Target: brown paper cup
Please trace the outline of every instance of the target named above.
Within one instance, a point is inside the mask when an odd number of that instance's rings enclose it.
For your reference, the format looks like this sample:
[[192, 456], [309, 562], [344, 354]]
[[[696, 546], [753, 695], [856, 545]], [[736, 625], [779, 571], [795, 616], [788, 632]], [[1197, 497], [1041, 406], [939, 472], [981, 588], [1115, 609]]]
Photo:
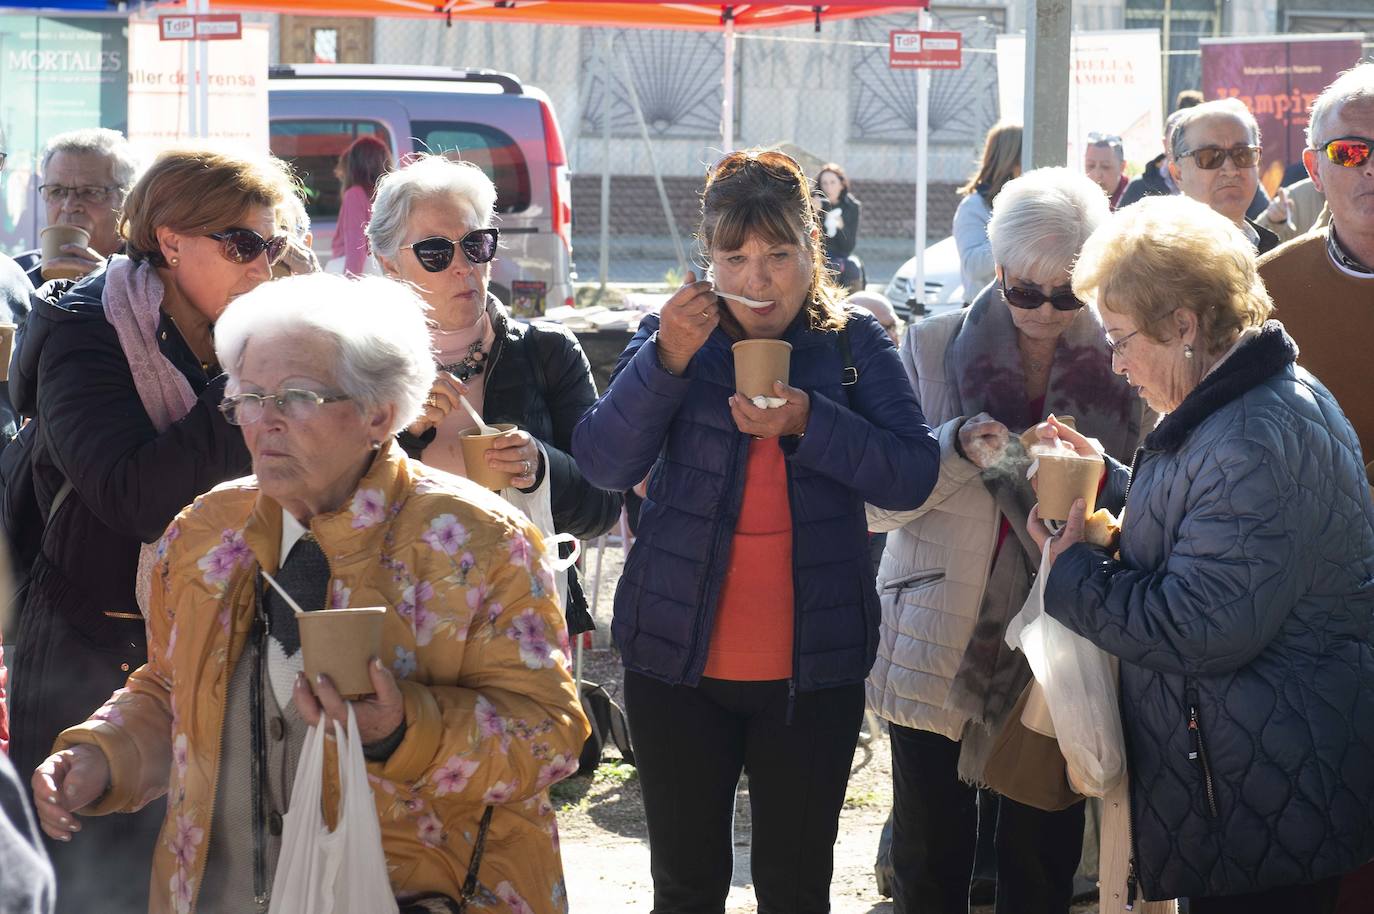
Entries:
[[1084, 498], [1087, 515], [1095, 511], [1095, 499], [1104, 465], [1100, 459], [1068, 455], [1045, 455], [1037, 458], [1039, 463], [1036, 475], [1036, 489], [1039, 505], [1039, 515], [1042, 519], [1063, 521], [1067, 519], [1075, 499]]
[[1057, 736], [1045, 698], [1043, 690], [1038, 681], [1033, 681], [1030, 687], [1026, 702], [1020, 720], [1023, 726], [1039, 734], [1053, 738]]
[[736, 342], [733, 346], [737, 393], [751, 399], [758, 396], [775, 397], [774, 383], [778, 381], [786, 383], [790, 380], [790, 364], [791, 344], [784, 341], [771, 339], [754, 339]]
[[[1036, 434], [1036, 429], [1040, 423], [1036, 423], [1029, 428], [1018, 437], [1024, 448], [1028, 449], [1038, 442], [1038, 437]], [[1073, 416], [1056, 416], [1056, 419], [1062, 424], [1076, 431], [1076, 423]]]
[[466, 477], [489, 490], [497, 491], [506, 488], [514, 477], [513, 474], [494, 470], [487, 466], [485, 454], [496, 437], [514, 430], [518, 427], [512, 424], [502, 424], [491, 427], [497, 429], [497, 434], [482, 435], [477, 427], [460, 433], [459, 442], [463, 453]]
[[321, 610], [297, 614], [305, 673], [312, 683], [319, 674], [328, 675], [342, 696], [351, 699], [374, 693], [367, 665], [371, 658], [380, 655], [382, 628], [387, 610], [383, 607]]
[[17, 326], [11, 323], [0, 323], [0, 381], [8, 381], [8, 370], [11, 358], [14, 335]]
[[89, 244], [90, 236], [88, 232], [78, 226], [66, 224], [56, 224], [44, 228], [40, 233], [40, 239], [42, 259], [41, 275], [45, 280], [74, 278], [86, 275], [90, 270], [90, 266], [83, 266], [81, 261], [77, 261], [62, 252], [61, 247], [67, 244], [78, 244], [84, 247]]

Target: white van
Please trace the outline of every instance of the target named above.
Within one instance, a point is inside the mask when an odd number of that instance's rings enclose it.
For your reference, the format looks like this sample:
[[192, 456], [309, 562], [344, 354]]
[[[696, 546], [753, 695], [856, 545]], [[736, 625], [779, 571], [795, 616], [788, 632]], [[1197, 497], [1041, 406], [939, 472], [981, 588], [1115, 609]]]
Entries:
[[561, 133], [549, 98], [537, 88], [522, 85], [515, 76], [495, 71], [424, 66], [320, 64], [272, 67], [268, 75], [271, 152], [290, 163], [304, 184], [316, 251], [328, 259], [342, 192], [334, 170], [341, 152], [360, 135], [374, 135], [387, 143], [398, 163], [417, 152], [445, 153], [479, 165], [497, 186], [496, 214], [502, 237], [489, 288], [518, 316], [540, 316], [547, 308], [573, 304], [570, 176]]

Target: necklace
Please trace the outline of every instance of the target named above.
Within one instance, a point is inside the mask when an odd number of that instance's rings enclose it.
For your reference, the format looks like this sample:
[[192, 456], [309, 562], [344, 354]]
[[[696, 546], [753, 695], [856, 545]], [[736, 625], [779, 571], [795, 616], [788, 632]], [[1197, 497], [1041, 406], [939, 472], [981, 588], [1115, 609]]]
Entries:
[[488, 355], [480, 339], [470, 344], [465, 355], [459, 361], [439, 365], [440, 370], [455, 375], [460, 381], [464, 382], [483, 373]]

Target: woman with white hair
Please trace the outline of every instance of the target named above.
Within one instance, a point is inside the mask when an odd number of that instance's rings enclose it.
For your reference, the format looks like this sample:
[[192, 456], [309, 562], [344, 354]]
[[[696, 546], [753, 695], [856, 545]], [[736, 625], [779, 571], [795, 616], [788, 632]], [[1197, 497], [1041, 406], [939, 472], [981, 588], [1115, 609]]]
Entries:
[[[409, 283], [430, 307], [430, 335], [440, 369], [421, 413], [400, 432], [399, 442], [409, 455], [441, 470], [467, 475], [459, 436], [476, 425], [458, 399], [463, 394], [489, 425], [508, 423], [518, 428], [496, 440], [486, 454], [487, 467], [515, 475], [507, 494], [526, 505], [545, 497], [555, 532], [590, 540], [609, 529], [618, 519], [624, 496], [597, 488], [585, 479], [570, 451], [574, 424], [597, 399], [589, 365], [574, 335], [558, 324], [516, 321], [489, 290], [491, 264], [498, 251], [499, 230], [492, 225], [497, 201], [494, 183], [478, 166], [429, 154], [380, 178], [367, 231], [371, 247], [387, 276]], [[568, 616], [575, 633], [592, 627], [581, 590], [569, 568]]]
[[[271, 573], [306, 611], [357, 606], [387, 606], [380, 653], [368, 665], [374, 694], [351, 701], [367, 759], [392, 887], [406, 912], [423, 897], [472, 898], [485, 912], [567, 911], [549, 785], [573, 773], [588, 728], [564, 661], [567, 641], [541, 537], [510, 505], [407, 458], [391, 439], [420, 412], [435, 375], [421, 301], [404, 286], [381, 279], [350, 280], [319, 273], [266, 284], [234, 302], [216, 325], [216, 351], [230, 378], [222, 412], [243, 431], [256, 475], [217, 487], [178, 515], [158, 544], [149, 619], [149, 661], [88, 720], [65, 731], [33, 780], [43, 830], [57, 840], [80, 840], [77, 817], [130, 811], [165, 793], [168, 811], [153, 863], [151, 912], [243, 912], [270, 894], [292, 782], [306, 729], [322, 717], [344, 722], [348, 705], [326, 675], [306, 681], [295, 613], [263, 580]], [[325, 797], [337, 797], [338, 781], [327, 765]], [[463, 889], [470, 873], [476, 876], [475, 895]]]
[[[868, 511], [871, 531], [890, 531], [879, 571], [882, 618], [878, 655], [867, 684], [869, 706], [890, 722], [894, 792], [892, 857], [895, 910], [966, 914], [978, 827], [975, 795], [991, 745], [1031, 677], [1025, 659], [1004, 645], [1006, 624], [1021, 607], [1039, 563], [1039, 551], [1024, 530], [1035, 497], [1025, 479], [1028, 459], [1016, 436], [1049, 414], [1070, 415], [1117, 458], [1129, 458], [1142, 432], [1143, 408], [1123, 379], [1114, 376], [1100, 320], [1072, 292], [1069, 273], [1080, 248], [1108, 212], [1108, 202], [1092, 180], [1064, 168], [1046, 168], [1008, 182], [996, 199], [989, 227], [996, 277], [967, 310], [927, 318], [910, 329], [900, 354], [923, 410], [939, 437], [942, 457], [938, 481], [931, 497], [915, 512]], [[1068, 911], [1083, 832], [1083, 804], [1048, 813], [1001, 797], [997, 825], [997, 911], [1036, 914]]]

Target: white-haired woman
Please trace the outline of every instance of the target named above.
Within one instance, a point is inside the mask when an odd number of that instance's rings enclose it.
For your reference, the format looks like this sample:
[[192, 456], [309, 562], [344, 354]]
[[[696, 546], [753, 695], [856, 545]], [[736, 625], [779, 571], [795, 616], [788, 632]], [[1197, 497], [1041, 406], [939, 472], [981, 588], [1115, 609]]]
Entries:
[[[430, 306], [431, 338], [440, 369], [420, 416], [402, 430], [398, 440], [409, 455], [435, 467], [465, 476], [466, 467], [458, 436], [475, 425], [457, 398], [463, 394], [488, 424], [511, 423], [518, 429], [496, 440], [486, 455], [488, 467], [516, 474], [511, 486], [528, 496], [547, 488], [553, 531], [587, 539], [600, 535], [616, 522], [624, 498], [621, 493], [602, 490], [587, 482], [570, 452], [574, 424], [597, 399], [589, 365], [574, 335], [557, 324], [517, 321], [489, 291], [490, 267], [498, 249], [499, 230], [492, 225], [496, 204], [496, 187], [480, 167], [439, 156], [424, 156], [379, 180], [368, 230], [369, 242], [386, 275], [410, 284]], [[576, 631], [592, 628], [583, 596], [570, 569], [568, 617]]]
[[[223, 411], [244, 433], [256, 475], [217, 488], [181, 513], [161, 539], [149, 617], [149, 660], [89, 721], [65, 731], [34, 779], [35, 800], [45, 832], [62, 841], [81, 830], [76, 816], [128, 811], [166, 793], [168, 813], [152, 867], [152, 912], [241, 912], [270, 891], [293, 774], [306, 728], [322, 716], [346, 720], [347, 706], [326, 676], [307, 682], [302, 670], [297, 622], [287, 604], [263, 585], [262, 571], [273, 573], [304, 608], [388, 606], [380, 654], [369, 667], [375, 694], [352, 702], [369, 764], [393, 890], [405, 902], [431, 894], [456, 898], [475, 862], [481, 910], [512, 912], [567, 910], [548, 785], [573, 772], [588, 728], [565, 665], [566, 636], [541, 539], [528, 522], [502, 501], [408, 459], [390, 439], [420, 411], [435, 374], [421, 301], [402, 285], [379, 279], [353, 281], [318, 273], [269, 283], [231, 305], [216, 326], [216, 348], [230, 378]], [[474, 858], [485, 831], [486, 854]]]
[[[888, 512], [869, 507], [870, 530], [890, 532], [878, 575], [883, 612], [878, 656], [867, 684], [869, 705], [891, 723], [894, 789], [892, 860], [896, 911], [966, 912], [978, 822], [974, 795], [992, 742], [1030, 678], [1026, 662], [1004, 645], [1005, 626], [1024, 601], [1040, 558], [1024, 529], [1035, 498], [1024, 478], [1027, 462], [1016, 435], [1051, 413], [1072, 416], [1118, 458], [1129, 458], [1141, 434], [1143, 408], [1124, 380], [1114, 376], [1100, 321], [1072, 292], [1069, 273], [1082, 244], [1109, 212], [1102, 190], [1084, 176], [1061, 167], [1031, 172], [1006, 184], [997, 197], [989, 226], [996, 277], [968, 310], [930, 318], [910, 328], [901, 355], [922, 409], [939, 435], [942, 458], [935, 493], [916, 511]], [[996, 830], [999, 912], [1067, 912], [1084, 829], [1082, 803], [1052, 814], [1000, 797]]]

